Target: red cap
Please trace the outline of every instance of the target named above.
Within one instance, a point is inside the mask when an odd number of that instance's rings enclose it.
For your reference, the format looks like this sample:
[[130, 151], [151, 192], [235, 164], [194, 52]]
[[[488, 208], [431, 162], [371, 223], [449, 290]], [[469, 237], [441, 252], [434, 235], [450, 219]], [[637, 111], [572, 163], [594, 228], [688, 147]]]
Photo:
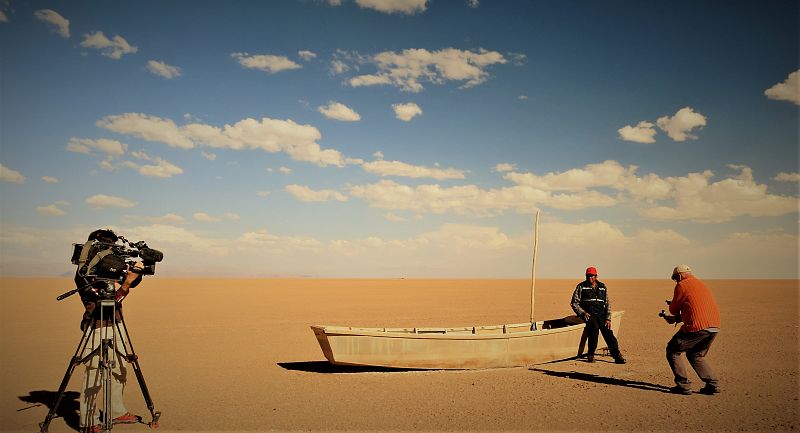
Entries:
[[594, 275], [596, 276], [598, 274], [596, 268], [594, 267], [588, 267], [586, 270], [585, 274], [588, 275]]

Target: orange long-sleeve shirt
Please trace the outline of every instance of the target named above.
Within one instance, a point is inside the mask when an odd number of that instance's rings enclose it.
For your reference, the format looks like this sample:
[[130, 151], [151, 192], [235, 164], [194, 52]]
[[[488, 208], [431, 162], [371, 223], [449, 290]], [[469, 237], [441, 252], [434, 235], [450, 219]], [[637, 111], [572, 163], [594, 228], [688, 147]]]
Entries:
[[670, 313], [674, 315], [680, 314], [683, 324], [680, 331], [694, 332], [709, 328], [720, 328], [720, 313], [713, 295], [708, 287], [701, 281], [692, 275], [688, 275], [675, 286], [673, 299], [669, 307]]

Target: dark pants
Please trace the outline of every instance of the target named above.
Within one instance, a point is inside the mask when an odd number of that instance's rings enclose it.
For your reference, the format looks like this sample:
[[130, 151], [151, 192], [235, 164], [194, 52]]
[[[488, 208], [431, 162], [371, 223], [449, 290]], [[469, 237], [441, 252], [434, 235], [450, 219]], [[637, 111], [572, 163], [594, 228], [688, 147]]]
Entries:
[[588, 350], [587, 355], [594, 355], [598, 342], [598, 332], [602, 333], [604, 339], [610, 351], [611, 355], [615, 358], [619, 358], [620, 354], [617, 340], [613, 333], [613, 331], [605, 326], [605, 319], [591, 314], [589, 319], [586, 323], [586, 331], [588, 343]]
[[681, 354], [685, 352], [688, 360], [694, 370], [700, 378], [709, 386], [714, 387], [718, 387], [718, 380], [711, 367], [704, 357], [707, 353], [717, 334], [716, 332], [710, 332], [703, 330], [695, 332], [684, 332], [680, 331], [673, 336], [666, 346], [666, 357], [674, 375], [675, 383], [683, 388], [690, 389], [690, 381], [687, 376], [686, 370], [680, 359]]

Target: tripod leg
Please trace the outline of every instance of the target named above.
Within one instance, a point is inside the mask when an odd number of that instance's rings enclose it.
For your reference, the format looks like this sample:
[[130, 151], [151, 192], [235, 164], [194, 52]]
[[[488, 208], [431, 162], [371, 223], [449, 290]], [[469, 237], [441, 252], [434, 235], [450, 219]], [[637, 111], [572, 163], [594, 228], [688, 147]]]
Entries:
[[[125, 337], [121, 339], [126, 358], [132, 365], [145, 401], [152, 418], [151, 422], [147, 424], [153, 429], [159, 428], [159, 419], [161, 415], [161, 411], [156, 411], [142, 372], [138, 361], [138, 357], [135, 352], [123, 317], [120, 321], [122, 324], [122, 330], [120, 330], [120, 335]], [[119, 330], [119, 321], [116, 326]]]
[[78, 355], [82, 354], [85, 349], [87, 342], [91, 339], [94, 329], [89, 325], [84, 332], [79, 342], [75, 353], [71, 359], [61, 383], [55, 400], [52, 407], [48, 413], [44, 421], [39, 424], [40, 428], [40, 433], [44, 433], [48, 431], [49, 425], [55, 415], [60, 404], [67, 386], [74, 371], [76, 365], [82, 362], [82, 358]]

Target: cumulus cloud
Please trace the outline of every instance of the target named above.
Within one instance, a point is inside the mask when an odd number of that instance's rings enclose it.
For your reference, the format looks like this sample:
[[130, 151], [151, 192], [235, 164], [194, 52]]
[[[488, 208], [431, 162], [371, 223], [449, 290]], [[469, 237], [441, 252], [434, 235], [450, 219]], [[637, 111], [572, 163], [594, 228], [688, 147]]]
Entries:
[[515, 164], [507, 163], [498, 163], [493, 169], [494, 171], [499, 172], [509, 172], [514, 170], [515, 168]]
[[216, 158], [216, 154], [207, 152], [201, 152], [201, 156], [206, 159], [210, 161], [214, 161]]
[[105, 139], [83, 139], [72, 137], [67, 145], [66, 150], [71, 152], [87, 154], [92, 154], [93, 150], [101, 152], [110, 158], [117, 158], [127, 153], [128, 145], [115, 140]]
[[143, 165], [138, 165], [134, 167], [141, 175], [150, 177], [163, 178], [169, 178], [183, 173], [183, 169], [167, 161], [160, 158], [155, 158], [154, 160], [155, 164]]
[[152, 222], [156, 224], [182, 224], [185, 222], [185, 218], [179, 215], [177, 215], [172, 213], [168, 213], [162, 216], [155, 217], [148, 219]]
[[396, 118], [400, 120], [408, 122], [413, 118], [423, 113], [421, 109], [417, 104], [413, 103], [405, 103], [399, 104], [391, 104], [395, 114]]
[[18, 171], [9, 168], [1, 164], [0, 165], [0, 180], [7, 182], [22, 184], [25, 180], [27, 178]]
[[59, 181], [57, 178], [50, 176], [44, 176], [40, 179], [43, 181], [47, 183], [56, 184], [54, 183], [59, 183]]
[[773, 86], [765, 91], [764, 94], [770, 99], [788, 101], [800, 105], [800, 70], [789, 73], [786, 80]]
[[479, 6], [479, 0], [467, 0], [468, 6], [471, 8], [478, 8]]
[[350, 108], [343, 104], [338, 102], [330, 101], [327, 105], [318, 107], [318, 111], [327, 118], [342, 121], [346, 121], [350, 122], [355, 121], [359, 121], [361, 118], [359, 114]]
[[331, 200], [335, 200], [341, 202], [347, 201], [347, 196], [337, 191], [328, 189], [320, 190], [313, 190], [306, 186], [294, 184], [290, 184], [285, 187], [285, 191], [300, 201], [309, 202], [326, 202]]
[[232, 53], [231, 56], [239, 62], [239, 64], [248, 69], [254, 69], [270, 73], [276, 73], [281, 71], [297, 69], [301, 68], [302, 66], [284, 56], [268, 55], [250, 55], [247, 53]]
[[425, 49], [407, 49], [400, 53], [388, 51], [366, 58], [358, 57], [360, 62], [368, 62], [374, 64], [378, 70], [376, 74], [366, 74], [351, 78], [348, 82], [352, 87], [392, 84], [405, 91], [416, 92], [423, 90], [422, 81], [434, 84], [442, 84], [448, 81], [459, 81], [464, 82], [462, 88], [472, 87], [487, 81], [489, 74], [486, 69], [493, 64], [504, 64], [509, 61], [500, 53], [483, 49], [476, 51], [461, 50], [453, 48], [447, 48], [436, 51], [429, 51]]
[[542, 205], [561, 209], [572, 210], [594, 207], [607, 207], [617, 204], [617, 200], [607, 195], [594, 191], [557, 194], [528, 186], [520, 185], [502, 188], [483, 189], [475, 185], [466, 185], [446, 187], [436, 184], [409, 186], [389, 180], [382, 180], [377, 183], [351, 186], [350, 195], [367, 201], [371, 207], [388, 210], [406, 210], [421, 214], [429, 213], [440, 214], [450, 212], [462, 215], [481, 217], [495, 216], [506, 210], [514, 210], [521, 213], [532, 213]]
[[193, 214], [193, 218], [198, 221], [202, 222], [213, 223], [224, 221], [237, 221], [241, 218], [238, 214], [232, 213], [225, 213], [221, 216], [211, 216], [210, 214], [203, 212], [198, 212]]
[[136, 203], [121, 197], [102, 194], [96, 194], [86, 199], [84, 203], [96, 209], [117, 208], [129, 208], [134, 207]]
[[40, 206], [36, 208], [37, 213], [42, 215], [53, 216], [61, 216], [65, 215], [65, 211], [58, 206], [63, 206], [67, 203], [63, 202], [56, 203], [44, 206]]
[[683, 107], [673, 117], [665, 116], [658, 118], [656, 122], [659, 128], [666, 132], [669, 137], [678, 142], [682, 142], [688, 139], [697, 139], [697, 137], [689, 133], [694, 129], [706, 125], [706, 117], [701, 114], [696, 112], [690, 107]]
[[656, 131], [652, 122], [642, 121], [635, 126], [626, 125], [622, 128], [618, 129], [618, 131], [620, 138], [626, 141], [641, 143], [654, 143], [655, 139]]
[[313, 52], [305, 50], [302, 50], [298, 52], [298, 54], [303, 60], [308, 61], [312, 60], [317, 57], [317, 54]]
[[34, 16], [35, 18], [52, 26], [53, 31], [60, 35], [62, 38], [70, 38], [69, 21], [55, 11], [48, 9], [34, 11]]
[[265, 248], [274, 253], [284, 252], [288, 250], [295, 250], [299, 249], [304, 250], [318, 251], [322, 246], [321, 242], [315, 239], [307, 237], [297, 237], [276, 235], [269, 232], [268, 230], [262, 229], [243, 233], [236, 241], [236, 243], [261, 249]]
[[797, 198], [767, 193], [767, 185], [755, 183], [751, 169], [745, 166], [729, 165], [731, 169], [740, 171], [737, 176], [712, 182], [713, 172], [691, 173], [684, 177], [671, 177], [664, 179], [671, 187], [669, 195], [672, 205], [658, 205], [641, 208], [639, 212], [642, 216], [659, 220], [690, 220], [703, 223], [715, 223], [728, 221], [740, 216], [747, 215], [756, 217], [784, 215], [798, 211]]
[[170, 146], [188, 149], [198, 145], [235, 150], [260, 149], [271, 153], [282, 152], [287, 154], [294, 160], [312, 163], [321, 166], [335, 165], [340, 167], [355, 162], [343, 157], [339, 151], [332, 149], [321, 149], [317, 142], [321, 137], [319, 130], [311, 125], [303, 125], [290, 120], [263, 118], [259, 121], [251, 118], [244, 119], [232, 125], [226, 125], [221, 128], [206, 124], [194, 123], [178, 126], [171, 120], [139, 113], [127, 113], [120, 115], [108, 116], [98, 121], [97, 126], [117, 133], [135, 136], [149, 141], [160, 142]]
[[162, 77], [166, 79], [170, 79], [181, 76], [183, 71], [178, 67], [169, 65], [162, 61], [149, 60], [146, 67], [150, 72], [154, 74]]
[[796, 172], [790, 173], [780, 172], [772, 179], [781, 182], [796, 182], [794, 183], [800, 182], [800, 173]]
[[290, 174], [293, 172], [292, 169], [287, 167], [282, 166], [278, 169], [281, 173], [286, 174]]
[[136, 53], [138, 51], [138, 47], [130, 45], [123, 37], [116, 35], [111, 39], [107, 38], [101, 30], [92, 34], [84, 34], [84, 40], [81, 44], [82, 47], [96, 49], [100, 50], [102, 55], [117, 60], [126, 54]]
[[463, 170], [452, 168], [443, 169], [436, 167], [429, 167], [413, 165], [399, 161], [387, 161], [380, 159], [374, 161], [363, 163], [362, 166], [365, 171], [383, 176], [393, 176], [415, 178], [433, 178], [438, 180], [451, 179], [462, 179], [466, 176]]
[[387, 14], [400, 13], [408, 15], [424, 12], [426, 9], [427, 0], [356, 0], [356, 2], [361, 8], [370, 9]]

